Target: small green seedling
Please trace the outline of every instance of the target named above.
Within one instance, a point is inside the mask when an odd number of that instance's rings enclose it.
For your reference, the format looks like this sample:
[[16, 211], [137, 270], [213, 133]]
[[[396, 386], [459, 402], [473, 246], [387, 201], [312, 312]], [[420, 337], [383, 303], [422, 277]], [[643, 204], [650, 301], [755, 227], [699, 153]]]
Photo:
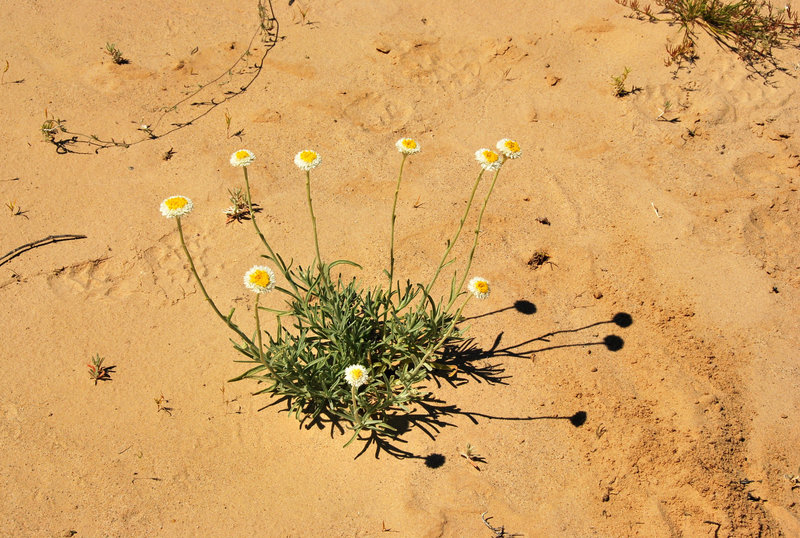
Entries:
[[657, 116], [657, 120], [666, 121], [670, 121], [670, 120], [664, 117], [670, 110], [672, 105], [670, 101], [666, 100], [663, 105], [663, 106], [659, 108], [659, 115]]
[[45, 140], [49, 142], [55, 142], [55, 136], [59, 133], [67, 132], [67, 128], [63, 125], [64, 121], [56, 118], [48, 117], [47, 110], [45, 110], [45, 115], [47, 118], [43, 123], [40, 129]]
[[111, 57], [114, 64], [119, 65], [128, 64], [129, 62], [122, 54], [120, 50], [118, 49], [114, 43], [107, 43], [106, 46], [105, 53]]
[[98, 381], [107, 381], [111, 380], [110, 374], [114, 366], [104, 366], [103, 363], [105, 359], [96, 354], [96, 356], [91, 359], [91, 364], [87, 364], [89, 375], [96, 386]]
[[631, 70], [627, 67], [625, 67], [623, 72], [620, 75], [612, 77], [612, 82], [613, 92], [614, 96], [620, 98], [625, 96], [633, 92], [634, 88], [630, 90], [625, 88], [625, 83], [628, 76]]
[[476, 463], [485, 463], [484, 458], [477, 454], [471, 444], [467, 443], [464, 451], [460, 453], [461, 457], [465, 458], [468, 463], [477, 470], [480, 471], [480, 469]]

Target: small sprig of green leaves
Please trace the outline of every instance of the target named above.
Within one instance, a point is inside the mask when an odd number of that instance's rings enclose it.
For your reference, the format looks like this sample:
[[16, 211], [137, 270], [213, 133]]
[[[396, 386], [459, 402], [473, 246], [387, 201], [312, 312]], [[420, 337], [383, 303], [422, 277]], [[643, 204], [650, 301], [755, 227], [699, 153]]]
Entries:
[[613, 92], [614, 96], [620, 98], [632, 93], [633, 90], [629, 90], [625, 88], [625, 83], [628, 76], [631, 70], [626, 66], [623, 71], [620, 75], [616, 76], [612, 76], [612, 82]]
[[68, 131], [64, 125], [64, 121], [56, 118], [48, 117], [43, 123], [40, 129], [45, 140], [49, 142], [55, 142], [55, 136], [60, 133], [64, 133]]
[[105, 53], [109, 55], [112, 59], [113, 63], [117, 65], [121, 65], [128, 64], [129, 60], [125, 58], [120, 50], [118, 49], [114, 43], [110, 43], [106, 43]]
[[[250, 219], [251, 215], [250, 208], [246, 197], [241, 188], [237, 188], [234, 190], [229, 189], [230, 201], [232, 205], [227, 208], [223, 211], [227, 217], [226, 224], [236, 221], [239, 222]], [[258, 212], [261, 208], [256, 208], [257, 204], [253, 202], [253, 212]]]
[[87, 364], [89, 375], [96, 386], [98, 381], [107, 381], [111, 379], [110, 374], [113, 367], [105, 366], [103, 364], [105, 359], [96, 354], [91, 360], [91, 364]]
[[469, 443], [467, 443], [464, 451], [460, 453], [460, 456], [466, 459], [467, 463], [468, 463], [477, 470], [480, 471], [480, 469], [476, 463], [485, 463], [485, 459], [481, 456], [475, 452], [475, 448]]

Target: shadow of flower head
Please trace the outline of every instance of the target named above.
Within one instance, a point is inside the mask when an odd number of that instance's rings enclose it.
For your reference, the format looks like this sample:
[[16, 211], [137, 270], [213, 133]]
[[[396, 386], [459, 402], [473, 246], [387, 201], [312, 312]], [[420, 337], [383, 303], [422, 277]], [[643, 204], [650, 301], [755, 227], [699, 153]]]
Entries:
[[624, 345], [624, 341], [621, 337], [612, 334], [607, 336], [603, 339], [603, 343], [609, 351], [615, 352], [620, 350]]

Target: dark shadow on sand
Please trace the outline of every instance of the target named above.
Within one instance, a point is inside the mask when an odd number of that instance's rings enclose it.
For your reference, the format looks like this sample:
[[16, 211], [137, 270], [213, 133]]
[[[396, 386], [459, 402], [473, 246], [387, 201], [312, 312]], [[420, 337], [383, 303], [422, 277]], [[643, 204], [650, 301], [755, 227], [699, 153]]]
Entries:
[[[586, 330], [605, 325], [614, 325], [620, 328], [626, 328], [633, 324], [632, 316], [621, 311], [608, 320], [598, 321], [582, 327], [553, 331], [517, 344], [501, 347], [504, 332], [499, 333], [489, 349], [483, 349], [476, 344], [474, 339], [463, 340], [459, 345], [446, 347], [436, 358], [431, 378], [438, 388], [446, 383], [456, 388], [470, 382], [506, 385], [509, 378], [502, 363], [492, 360], [501, 357], [530, 358], [533, 354], [556, 349], [576, 347], [602, 346], [614, 353], [624, 347], [624, 340], [613, 333], [600, 339], [569, 341], [562, 343], [550, 342], [553, 338], [574, 335]], [[417, 454], [403, 446], [408, 444], [402, 437], [414, 427], [434, 441], [445, 426], [455, 426], [458, 418], [465, 417], [475, 425], [481, 420], [519, 421], [550, 420], [556, 422], [567, 422], [574, 427], [584, 426], [588, 412], [581, 410], [571, 414], [542, 416], [501, 416], [466, 410], [437, 398], [429, 391], [410, 413], [397, 412], [389, 414], [384, 420], [394, 431], [381, 433], [373, 431], [360, 434], [357, 440], [364, 445], [355, 458], [360, 457], [372, 448], [377, 459], [383, 453], [399, 459], [421, 459], [428, 468], [440, 468], [445, 462], [445, 456], [436, 453], [425, 455]], [[313, 419], [306, 417], [301, 420], [300, 425], [305, 428], [330, 429], [331, 438], [351, 432], [337, 417], [329, 413], [322, 413]], [[482, 317], [514, 309], [525, 315], [532, 315], [538, 311], [533, 303], [521, 300], [508, 307], [477, 317]], [[261, 408], [273, 407], [283, 402], [288, 404], [287, 398], [280, 398]], [[543, 347], [536, 346], [540, 342], [550, 344]]]

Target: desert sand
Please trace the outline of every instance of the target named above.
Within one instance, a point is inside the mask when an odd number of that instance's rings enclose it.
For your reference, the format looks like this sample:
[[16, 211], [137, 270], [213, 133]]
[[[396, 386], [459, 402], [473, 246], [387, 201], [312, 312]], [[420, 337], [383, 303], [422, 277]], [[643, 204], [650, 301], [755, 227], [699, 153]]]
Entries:
[[[9, 62], [0, 91], [0, 202], [0, 254], [55, 234], [85, 235], [29, 249], [0, 265], [3, 367], [0, 383], [0, 536], [501, 536], [665, 536], [800, 536], [800, 411], [800, 248], [798, 49], [777, 51], [783, 69], [765, 80], [706, 35], [698, 33], [698, 60], [679, 70], [664, 65], [666, 41], [675, 39], [678, 28], [641, 21], [613, 2], [401, 2], [274, 2], [275, 43], [254, 42], [247, 68], [217, 80], [242, 55], [259, 24], [256, 2], [49, 3], [32, 0], [7, 6], [0, 35], [0, 60]], [[415, 420], [390, 447], [354, 442], [332, 424], [302, 425], [249, 381], [226, 382], [243, 371], [226, 327], [211, 312], [192, 278], [174, 227], [157, 209], [164, 198], [181, 193], [195, 202], [183, 225], [209, 294], [247, 328], [254, 301], [241, 279], [263, 251], [248, 222], [225, 223], [228, 190], [243, 186], [241, 172], [227, 162], [232, 151], [247, 147], [258, 156], [250, 170], [260, 223], [280, 253], [305, 263], [314, 256], [301, 173], [291, 161], [296, 152], [310, 146], [324, 157], [313, 178], [322, 256], [357, 260], [365, 283], [376, 282], [387, 264], [391, 201], [400, 159], [393, 142], [406, 135], [417, 139], [423, 151], [408, 160], [398, 206], [396, 275], [426, 281], [459, 219], [477, 171], [474, 152], [507, 136], [519, 141], [524, 154], [504, 167], [485, 215], [473, 270], [493, 282], [489, 300], [470, 303], [465, 312], [480, 374], [426, 387], [440, 402], [438, 413], [418, 406]], [[50, 117], [72, 132], [135, 143], [128, 148], [87, 146], [85, 136], [58, 146], [44, 139], [40, 126]], [[109, 380], [93, 383], [85, 366], [97, 353], [113, 368]], [[630, 95], [614, 97], [610, 80], [628, 67]], [[104, 51], [113, 42], [129, 62], [118, 66]], [[482, 459], [474, 466], [460, 456], [468, 442]], [[550, 255], [543, 264], [530, 263], [537, 250]], [[454, 249], [463, 260], [469, 246], [465, 241]]]

